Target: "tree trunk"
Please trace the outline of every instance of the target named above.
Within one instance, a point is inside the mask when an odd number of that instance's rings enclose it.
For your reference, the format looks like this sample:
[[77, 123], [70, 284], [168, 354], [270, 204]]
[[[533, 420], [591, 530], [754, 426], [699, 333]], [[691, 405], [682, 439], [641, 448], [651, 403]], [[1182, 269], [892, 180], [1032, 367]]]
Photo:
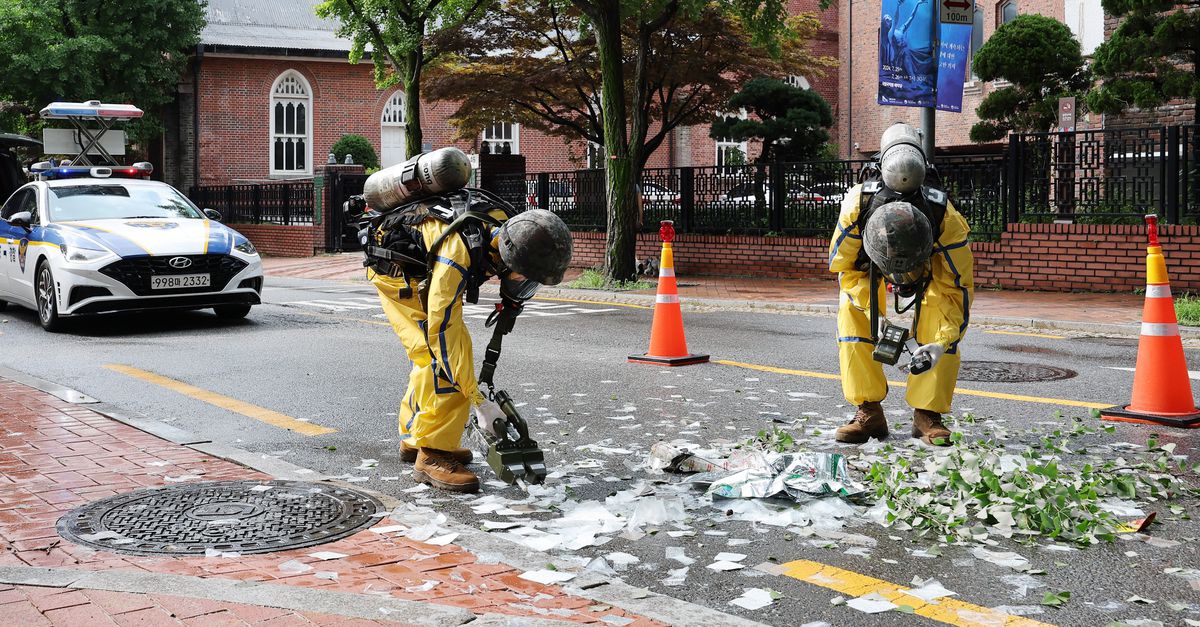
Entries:
[[637, 205], [635, 197], [635, 162], [630, 155], [626, 121], [625, 93], [620, 11], [618, 6], [612, 6], [603, 11], [595, 23], [602, 83], [601, 101], [605, 144], [607, 154], [606, 171], [606, 196], [608, 205], [605, 274], [609, 280], [618, 281], [633, 280], [636, 276], [636, 253]]
[[420, 78], [423, 59], [423, 50], [419, 47], [407, 55], [405, 62], [407, 67], [403, 68], [402, 84], [405, 92], [404, 105], [405, 129], [405, 143], [406, 157], [411, 157], [421, 152], [423, 147], [423, 138], [421, 129], [420, 108]]

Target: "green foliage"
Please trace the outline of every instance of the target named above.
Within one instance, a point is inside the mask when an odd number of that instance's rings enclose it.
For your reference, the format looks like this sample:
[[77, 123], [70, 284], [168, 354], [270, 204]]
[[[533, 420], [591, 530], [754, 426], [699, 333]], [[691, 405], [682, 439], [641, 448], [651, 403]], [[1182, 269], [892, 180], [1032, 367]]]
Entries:
[[786, 430], [771, 425], [770, 429], [760, 429], [755, 436], [742, 443], [739, 448], [746, 447], [778, 453], [785, 453], [795, 449], [796, 443], [794, 436]]
[[1175, 309], [1177, 318], [1179, 323], [1188, 326], [1200, 326], [1200, 297], [1190, 294], [1185, 294], [1175, 299]]
[[[1090, 83], [1084, 64], [1080, 45], [1067, 26], [1056, 20], [1039, 15], [1022, 15], [1000, 27], [975, 55], [972, 68], [982, 81], [1006, 80], [1011, 84], [991, 92], [981, 103], [976, 112], [980, 120], [970, 130], [970, 140], [977, 142], [997, 141], [1012, 131], [1038, 132], [1048, 130], [1057, 119], [1057, 100], [1061, 97], [1082, 95]], [[1077, 115], [1083, 112], [1083, 107], [1078, 107]]]
[[1186, 66], [1196, 67], [1200, 57], [1200, 16], [1193, 3], [1191, 8], [1177, 8], [1175, 0], [1102, 0], [1105, 14], [1123, 18], [1110, 37], [1094, 51], [1092, 70], [1102, 82], [1087, 95], [1087, 104], [1093, 110], [1104, 113], [1117, 114], [1131, 107], [1154, 108], [1174, 98], [1190, 99], [1200, 103], [1200, 75]]
[[[1187, 463], [1174, 459], [1175, 443], [1161, 445], [1151, 438], [1144, 453], [1131, 454], [1131, 458], [1090, 456], [1081, 438], [1098, 432], [1081, 419], [1073, 417], [1069, 428], [1056, 429], [1040, 438], [1021, 453], [1006, 448], [1007, 433], [993, 431], [992, 437], [969, 442], [958, 432], [952, 433], [950, 448], [936, 452], [918, 451], [911, 457], [897, 457], [890, 463], [874, 462], [865, 478], [888, 508], [887, 522], [898, 529], [914, 529], [921, 533], [933, 533], [945, 541], [984, 541], [992, 535], [1035, 542], [1037, 535], [1082, 546], [1113, 541], [1126, 522], [1101, 506], [1105, 498], [1167, 502], [1181, 494], [1194, 495], [1197, 490], [1189, 481]], [[886, 455], [895, 452], [889, 444], [881, 452]]]
[[712, 123], [710, 133], [711, 137], [730, 137], [739, 141], [755, 138], [762, 140], [762, 152], [758, 162], [785, 161], [806, 161], [817, 157], [830, 138], [828, 130], [833, 124], [832, 110], [823, 97], [813, 90], [799, 88], [777, 79], [761, 77], [749, 80], [728, 102], [727, 110], [745, 109], [752, 116], [746, 119], [731, 117], [719, 118]]
[[345, 134], [334, 144], [329, 151], [334, 154], [337, 163], [342, 163], [346, 154], [350, 154], [355, 164], [363, 165], [368, 169], [378, 169], [380, 165], [377, 154], [370, 141], [361, 135], [353, 134]]
[[20, 130], [37, 130], [36, 113], [51, 101], [82, 101], [94, 99], [112, 103], [131, 103], [147, 111], [145, 119], [125, 126], [134, 141], [156, 136], [162, 129], [156, 110], [171, 101], [178, 81], [198, 40], [204, 21], [204, 3], [193, 0], [125, 0], [121, 2], [99, 2], [92, 0], [0, 0], [0, 101], [15, 102], [28, 127]]
[[612, 280], [600, 271], [593, 269], [587, 269], [576, 279], [568, 284], [567, 287], [577, 289], [586, 289], [618, 291], [644, 290], [651, 289], [655, 286], [643, 280], [632, 280], [626, 281]]
[[440, 62], [443, 57], [456, 51], [442, 35], [456, 32], [474, 20], [480, 19], [494, 5], [496, 0], [325, 0], [314, 8], [318, 16], [339, 21], [338, 35], [351, 39], [350, 63], [358, 63], [370, 45], [376, 86], [381, 90], [403, 85], [405, 93], [405, 137], [407, 154], [420, 153], [423, 140], [419, 108], [422, 73], [429, 66]]

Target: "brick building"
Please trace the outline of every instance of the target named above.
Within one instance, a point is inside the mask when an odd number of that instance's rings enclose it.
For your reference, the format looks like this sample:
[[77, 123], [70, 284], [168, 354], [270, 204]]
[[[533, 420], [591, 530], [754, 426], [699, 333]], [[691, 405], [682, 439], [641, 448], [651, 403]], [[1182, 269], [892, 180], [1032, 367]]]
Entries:
[[[840, 0], [851, 10], [843, 10], [840, 16], [841, 32], [851, 34], [841, 40], [839, 57], [842, 62], [840, 90], [843, 104], [838, 122], [838, 140], [843, 154], [851, 158], [865, 158], [878, 150], [880, 136], [886, 127], [899, 121], [919, 126], [921, 110], [917, 108], [882, 106], [876, 102], [879, 67], [879, 29], [882, 0]], [[1105, 22], [1100, 0], [975, 0], [972, 51], [982, 45], [999, 26], [1022, 14], [1041, 14], [1066, 23], [1080, 40], [1085, 55], [1089, 55], [1106, 38]], [[999, 151], [1000, 145], [976, 145], [968, 139], [969, 128], [979, 119], [973, 113], [987, 94], [998, 87], [994, 84], [969, 79], [965, 86], [961, 113], [939, 111], [936, 115], [937, 143], [939, 150], [951, 153], [982, 153]], [[1077, 128], [1095, 128], [1103, 125], [1102, 115], [1082, 115]]]
[[[168, 112], [163, 165], [163, 178], [185, 190], [192, 185], [310, 177], [315, 165], [325, 164], [331, 145], [346, 133], [361, 134], [372, 142], [385, 166], [404, 160], [402, 90], [376, 90], [370, 62], [348, 64], [349, 41], [335, 36], [336, 23], [316, 17], [312, 9], [320, 0], [208, 0], [207, 23], [186, 75], [180, 81], [177, 100]], [[454, 140], [454, 130], [447, 122], [454, 104], [421, 102], [423, 141], [431, 149], [454, 144], [471, 154], [486, 150], [524, 154], [528, 171], [562, 171], [594, 166], [598, 155], [583, 142], [569, 142], [512, 124], [496, 124], [471, 141]], [[649, 167], [712, 166], [734, 147], [746, 152], [747, 146], [710, 139], [706, 125], [678, 129], [650, 159]], [[814, 44], [815, 53], [836, 57], [838, 46], [836, 6], [821, 14], [828, 27]], [[838, 112], [837, 69], [822, 77], [791, 77], [796, 82], [817, 89]], [[818, 0], [790, 0], [791, 11], [817, 11]]]

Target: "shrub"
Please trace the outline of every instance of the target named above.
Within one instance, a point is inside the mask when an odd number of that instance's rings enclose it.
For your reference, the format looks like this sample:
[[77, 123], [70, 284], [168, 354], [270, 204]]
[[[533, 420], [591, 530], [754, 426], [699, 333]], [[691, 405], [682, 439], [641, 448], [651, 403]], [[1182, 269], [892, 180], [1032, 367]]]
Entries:
[[355, 164], [362, 165], [368, 169], [378, 169], [380, 165], [378, 156], [370, 141], [361, 135], [353, 134], [345, 134], [329, 150], [335, 155], [336, 163], [343, 163], [346, 153], [350, 154]]

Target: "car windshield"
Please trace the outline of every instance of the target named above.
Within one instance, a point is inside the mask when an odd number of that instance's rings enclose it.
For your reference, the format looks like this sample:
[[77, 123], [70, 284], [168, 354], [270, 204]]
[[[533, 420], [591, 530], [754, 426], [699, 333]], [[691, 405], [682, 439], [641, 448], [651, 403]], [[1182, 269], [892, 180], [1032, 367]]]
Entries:
[[55, 222], [100, 219], [154, 218], [203, 218], [188, 200], [171, 187], [156, 185], [139, 185], [106, 184], [102, 185], [78, 185], [50, 188], [49, 218]]

